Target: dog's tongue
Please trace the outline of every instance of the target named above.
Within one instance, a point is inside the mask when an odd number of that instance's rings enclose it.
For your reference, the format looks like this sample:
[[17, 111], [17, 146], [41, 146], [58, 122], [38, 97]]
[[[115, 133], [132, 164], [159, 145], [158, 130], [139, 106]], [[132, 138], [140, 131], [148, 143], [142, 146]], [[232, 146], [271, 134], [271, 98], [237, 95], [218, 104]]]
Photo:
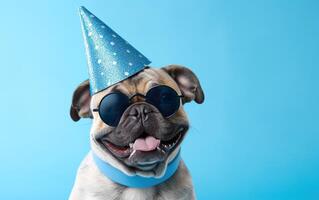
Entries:
[[160, 140], [157, 139], [151, 136], [147, 136], [146, 138], [140, 138], [136, 139], [133, 145], [133, 150], [147, 151], [151, 151], [157, 148], [160, 144]]

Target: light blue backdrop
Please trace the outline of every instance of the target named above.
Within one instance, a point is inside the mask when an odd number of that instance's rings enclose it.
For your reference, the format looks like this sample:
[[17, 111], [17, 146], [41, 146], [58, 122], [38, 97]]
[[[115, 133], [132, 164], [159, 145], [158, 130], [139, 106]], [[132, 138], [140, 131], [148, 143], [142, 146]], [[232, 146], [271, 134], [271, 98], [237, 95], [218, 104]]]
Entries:
[[192, 126], [184, 145], [182, 153], [185, 161], [192, 174], [198, 199], [210, 200], [255, 199], [319, 199], [319, 193], [319, 65], [319, 6], [318, 1], [253, 1], [175, 0], [149, 1], [145, 0], [89, 1], [34, 1], [2, 1], [0, 16], [1, 21], [0, 34], [1, 87], [0, 176], [0, 199], [54, 200], [67, 198], [72, 186], [79, 163], [89, 149], [88, 136], [91, 121], [85, 120], [75, 123], [68, 117], [71, 95], [76, 86], [87, 77], [85, 54], [77, 10], [80, 5], [84, 5], [119, 33], [153, 61], [153, 66], [161, 66], [172, 63], [178, 63], [189, 67], [200, 77], [207, 98], [203, 106], [192, 103], [186, 106]]

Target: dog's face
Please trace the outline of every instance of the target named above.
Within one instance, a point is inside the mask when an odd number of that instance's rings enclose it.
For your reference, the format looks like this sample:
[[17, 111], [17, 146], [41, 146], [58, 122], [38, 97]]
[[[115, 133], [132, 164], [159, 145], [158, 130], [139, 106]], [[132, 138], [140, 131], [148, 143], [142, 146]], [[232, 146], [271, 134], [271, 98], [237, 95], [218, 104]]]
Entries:
[[[194, 100], [198, 103], [202, 103], [204, 99], [204, 95], [197, 77], [187, 68], [175, 65], [172, 65], [161, 69], [147, 68], [135, 75], [100, 92], [91, 97], [89, 93], [89, 81], [84, 82], [74, 91], [70, 115], [75, 122], [82, 117], [88, 117], [93, 119], [91, 130], [91, 143], [92, 149], [107, 160], [113, 157], [109, 162], [118, 161], [116, 165], [122, 165], [121, 169], [132, 171], [152, 171], [156, 174], [162, 174], [161, 170], [165, 169], [162, 164], [167, 164], [170, 155], [177, 151], [189, 127], [187, 116], [183, 108], [183, 104]], [[157, 107], [151, 104], [146, 102], [144, 98], [137, 96], [131, 99], [130, 105], [126, 108], [121, 117], [119, 123], [115, 126], [111, 126], [103, 122], [98, 112], [93, 112], [93, 110], [99, 107], [100, 103], [105, 96], [111, 93], [120, 92], [130, 97], [138, 93], [144, 95], [152, 88], [163, 85], [172, 88], [177, 94], [181, 95], [180, 104], [178, 110], [168, 117], [164, 117]]]

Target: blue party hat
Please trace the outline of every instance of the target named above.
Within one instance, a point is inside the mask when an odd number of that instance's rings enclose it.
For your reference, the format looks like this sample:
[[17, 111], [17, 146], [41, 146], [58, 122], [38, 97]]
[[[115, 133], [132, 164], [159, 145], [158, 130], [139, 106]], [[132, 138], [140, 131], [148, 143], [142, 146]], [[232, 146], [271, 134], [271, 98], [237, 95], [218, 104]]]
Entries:
[[144, 69], [147, 65], [151, 63], [148, 59], [132, 46], [109, 27], [85, 8], [81, 7], [79, 9], [82, 27], [82, 31], [84, 39], [89, 72], [90, 89], [92, 95], [100, 91], [105, 89], [114, 84], [126, 79]]

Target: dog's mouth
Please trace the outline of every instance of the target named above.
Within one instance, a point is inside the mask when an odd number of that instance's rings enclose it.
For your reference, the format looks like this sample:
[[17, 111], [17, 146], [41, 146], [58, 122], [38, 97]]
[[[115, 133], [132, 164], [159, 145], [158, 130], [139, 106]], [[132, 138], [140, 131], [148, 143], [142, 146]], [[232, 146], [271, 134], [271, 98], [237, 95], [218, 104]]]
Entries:
[[181, 142], [184, 136], [185, 132], [183, 128], [181, 128], [174, 137], [166, 141], [158, 139], [146, 133], [142, 134], [142, 137], [137, 138], [126, 146], [119, 146], [108, 141], [102, 138], [101, 137], [100, 142], [108, 150], [117, 158], [122, 161], [129, 166], [138, 168], [144, 170], [150, 170], [154, 168], [159, 163], [165, 160], [168, 156]]

